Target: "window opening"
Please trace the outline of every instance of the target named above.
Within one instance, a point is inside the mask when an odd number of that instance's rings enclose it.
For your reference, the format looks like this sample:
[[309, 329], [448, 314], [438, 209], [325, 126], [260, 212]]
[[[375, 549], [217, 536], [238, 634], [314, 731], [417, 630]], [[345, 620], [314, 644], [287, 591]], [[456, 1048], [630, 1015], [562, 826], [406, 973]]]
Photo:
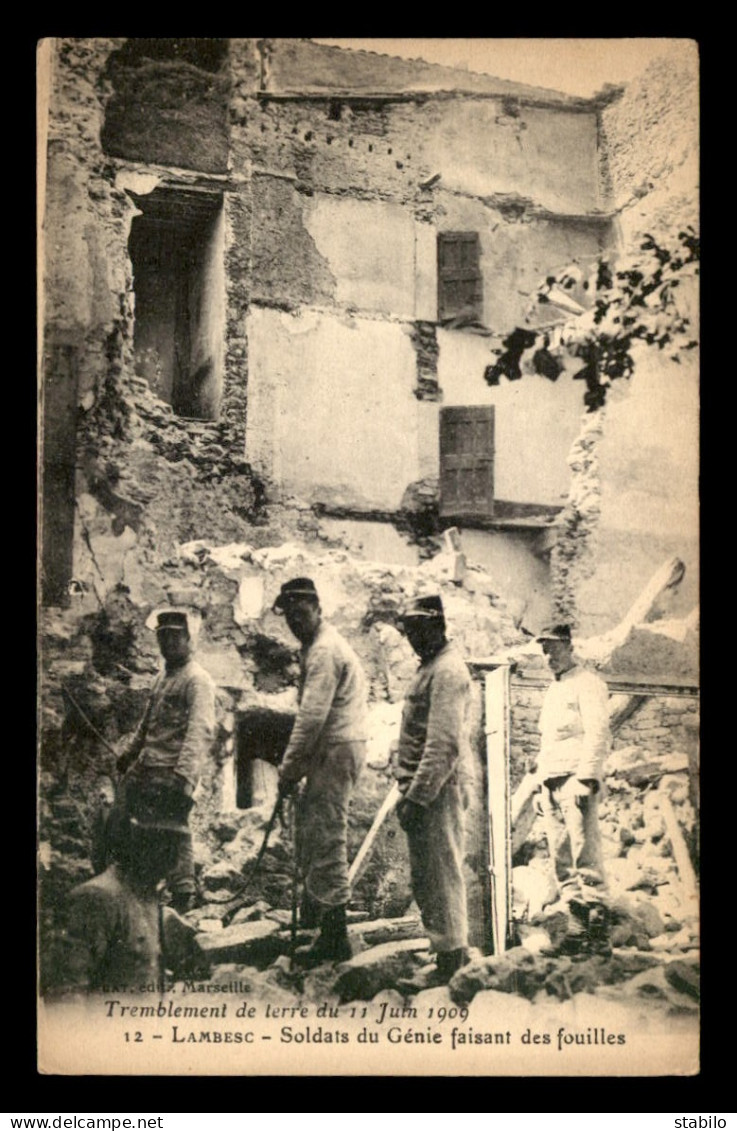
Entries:
[[136, 372], [147, 380], [151, 388], [182, 417], [203, 420], [216, 420], [222, 384], [225, 298], [223, 252], [222, 195], [215, 191], [157, 189], [147, 196], [134, 198], [142, 213], [133, 220], [129, 244], [134, 278], [135, 304], [134, 344]]

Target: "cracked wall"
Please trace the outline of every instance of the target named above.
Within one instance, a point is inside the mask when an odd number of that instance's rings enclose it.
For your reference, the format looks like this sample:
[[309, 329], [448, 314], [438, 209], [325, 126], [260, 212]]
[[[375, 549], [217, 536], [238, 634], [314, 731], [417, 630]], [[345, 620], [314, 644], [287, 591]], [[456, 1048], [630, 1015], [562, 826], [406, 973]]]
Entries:
[[[604, 428], [585, 458], [576, 460], [565, 517], [565, 531], [557, 553], [554, 583], [561, 614], [571, 615], [586, 636], [605, 631], [618, 621], [658, 567], [675, 554], [686, 564], [686, 577], [672, 601], [672, 616], [685, 616], [698, 601], [698, 521], [699, 369], [696, 351], [682, 354], [679, 366], [668, 359], [668, 352], [637, 346], [633, 351], [636, 371], [628, 381], [616, 381], [608, 393]], [[635, 251], [644, 234], [673, 236], [690, 223], [698, 229], [698, 53], [693, 41], [673, 40], [667, 56], [655, 62], [600, 114], [604, 187], [615, 210], [618, 246], [625, 255]], [[694, 336], [698, 336], [698, 294], [687, 280], [689, 308], [695, 317]]]

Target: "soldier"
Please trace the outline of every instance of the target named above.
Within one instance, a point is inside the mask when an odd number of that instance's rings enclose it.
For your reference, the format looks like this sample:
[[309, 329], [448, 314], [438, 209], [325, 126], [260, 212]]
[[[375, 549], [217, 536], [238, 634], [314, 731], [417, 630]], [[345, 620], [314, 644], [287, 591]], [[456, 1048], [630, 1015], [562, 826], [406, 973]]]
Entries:
[[97, 991], [113, 987], [122, 992], [161, 988], [167, 967], [174, 968], [178, 976], [201, 976], [207, 972], [207, 964], [195, 941], [195, 931], [170, 908], [161, 906], [159, 897], [162, 881], [178, 858], [181, 841], [189, 835], [186, 822], [165, 821], [151, 813], [128, 819], [117, 810], [111, 844], [113, 861], [103, 873], [73, 889], [68, 908], [62, 988], [67, 991]]
[[302, 645], [300, 656], [299, 710], [279, 772], [279, 793], [286, 797], [304, 777], [305, 781], [297, 806], [298, 836], [298, 857], [305, 888], [301, 918], [302, 926], [320, 926], [320, 933], [303, 961], [311, 965], [324, 960], [344, 960], [352, 956], [346, 928], [346, 906], [350, 897], [347, 856], [347, 823], [350, 798], [365, 762], [367, 733], [365, 677], [358, 657], [335, 629], [323, 621], [316, 587], [310, 578], [295, 578], [283, 585], [273, 607], [276, 613], [283, 613], [290, 630]]
[[555, 678], [545, 693], [539, 723], [541, 738], [538, 774], [542, 789], [539, 807], [545, 822], [548, 849], [560, 899], [568, 905], [574, 917], [572, 923], [575, 934], [576, 920], [585, 930], [591, 926], [591, 912], [599, 919], [602, 913], [601, 895], [605, 886], [598, 818], [598, 807], [605, 759], [609, 751], [610, 735], [607, 685], [598, 675], [579, 666], [574, 656], [570, 625], [558, 624], [545, 629], [538, 637]]
[[438, 980], [446, 983], [467, 960], [468, 931], [465, 882], [463, 872], [464, 848], [464, 811], [467, 806], [466, 786], [471, 762], [467, 723], [471, 681], [465, 662], [447, 638], [443, 606], [439, 595], [414, 599], [403, 616], [403, 626], [409, 642], [420, 659], [420, 667], [403, 712], [395, 773], [402, 796], [397, 808], [398, 818], [408, 840], [412, 888], [424, 925], [436, 952]]
[[[127, 770], [119, 791], [118, 804], [130, 815], [154, 811], [162, 819], [187, 824], [203, 763], [212, 743], [214, 731], [214, 686], [211, 677], [193, 658], [200, 622], [199, 614], [191, 608], [169, 606], [155, 611], [149, 620], [155, 627], [159, 649], [164, 660], [164, 670], [155, 682], [145, 714], [133, 738], [119, 759], [118, 769]], [[172, 906], [182, 914], [193, 906], [196, 892], [191, 832], [179, 838], [179, 853], [168, 875]]]

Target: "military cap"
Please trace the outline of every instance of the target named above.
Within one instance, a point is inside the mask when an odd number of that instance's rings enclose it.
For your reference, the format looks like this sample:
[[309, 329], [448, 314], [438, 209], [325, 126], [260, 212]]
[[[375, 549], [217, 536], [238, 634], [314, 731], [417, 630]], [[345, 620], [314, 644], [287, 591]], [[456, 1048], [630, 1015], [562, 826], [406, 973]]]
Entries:
[[418, 618], [444, 618], [444, 612], [441, 597], [438, 595], [428, 595], [414, 598], [408, 602], [402, 615], [402, 620]]
[[155, 608], [146, 620], [146, 627], [155, 631], [162, 629], [176, 629], [187, 630], [191, 640], [195, 643], [202, 625], [202, 616], [197, 608], [191, 606], [175, 605], [172, 604]]
[[313, 580], [306, 577], [298, 577], [282, 584], [280, 591], [274, 602], [272, 608], [275, 613], [283, 610], [285, 603], [302, 598], [309, 598], [317, 602], [318, 596]]
[[559, 640], [569, 644], [571, 643], [571, 627], [567, 624], [556, 624], [545, 627], [536, 637], [536, 641], [540, 643], [552, 640]]

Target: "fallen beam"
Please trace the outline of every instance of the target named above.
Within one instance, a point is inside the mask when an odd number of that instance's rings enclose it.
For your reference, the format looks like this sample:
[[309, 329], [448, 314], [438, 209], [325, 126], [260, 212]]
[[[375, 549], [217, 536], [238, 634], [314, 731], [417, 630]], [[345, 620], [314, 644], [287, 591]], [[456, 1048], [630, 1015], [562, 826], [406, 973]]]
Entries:
[[602, 635], [577, 642], [576, 653], [582, 659], [602, 665], [609, 661], [614, 651], [624, 643], [633, 627], [647, 620], [664, 594], [678, 586], [685, 575], [686, 567], [678, 557], [671, 557], [655, 573], [621, 620], [612, 630]]
[[667, 835], [670, 841], [676, 866], [687, 898], [694, 902], [694, 914], [696, 911], [696, 906], [698, 886], [696, 875], [687, 846], [670, 799], [662, 782], [656, 792], [657, 802], [665, 824]]

